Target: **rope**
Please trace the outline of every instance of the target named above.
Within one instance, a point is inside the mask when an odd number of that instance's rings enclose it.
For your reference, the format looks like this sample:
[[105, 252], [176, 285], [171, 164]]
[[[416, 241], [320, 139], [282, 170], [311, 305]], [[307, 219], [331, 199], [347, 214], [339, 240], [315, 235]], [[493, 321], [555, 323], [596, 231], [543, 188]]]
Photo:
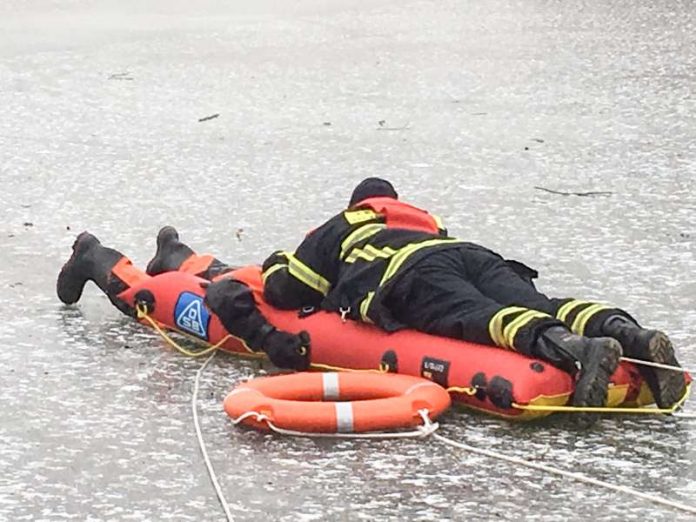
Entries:
[[[521, 458], [474, 447], [467, 444], [455, 441], [436, 433], [439, 424], [430, 420], [427, 409], [422, 409], [417, 411], [423, 421], [423, 425], [417, 427], [416, 431], [388, 433], [308, 433], [284, 429], [274, 425], [267, 416], [255, 411], [248, 412], [231, 421], [236, 425], [253, 416], [258, 422], [265, 422], [271, 430], [283, 435], [321, 438], [369, 439], [424, 438], [431, 435], [437, 440], [447, 445], [476, 454], [537, 470], [592, 485], [601, 487], [688, 513], [696, 514], [696, 507], [624, 486], [589, 477], [579, 473], [567, 471], [544, 464], [527, 461]], [[193, 419], [200, 448], [211, 480], [228, 522], [233, 522], [233, 518], [219, 484], [205, 447], [199, 423], [196, 405], [198, 394], [200, 376], [215, 355], [213, 352], [196, 373], [192, 402]], [[689, 414], [677, 414], [677, 416], [685, 417]], [[631, 411], [636, 408], [622, 408]], [[463, 392], [467, 394], [466, 387]]]
[[228, 522], [233, 522], [233, 518], [226, 500], [218, 482], [214, 469], [207, 453], [199, 423], [197, 409], [196, 405], [197, 403], [200, 376], [209, 363], [215, 355], [214, 351], [205, 361], [197, 371], [195, 378], [193, 394], [191, 406], [192, 406], [193, 419], [195, 428], [200, 450], [203, 456], [209, 476], [214, 487], [220, 503], [225, 513], [226, 518]]
[[661, 363], [627, 357], [621, 357], [620, 360], [638, 365], [653, 367], [663, 369], [670, 370], [682, 373], [696, 374], [695, 371], [684, 368], [678, 366], [674, 366]]
[[231, 338], [229, 334], [224, 337], [217, 343], [199, 351], [191, 351], [183, 347], [179, 344], [169, 335], [165, 332], [155, 320], [151, 318], [147, 311], [147, 307], [136, 302], [137, 319], [145, 319], [161, 336], [165, 341], [178, 351], [190, 357], [200, 357], [215, 351], [221, 347], [227, 340]]
[[439, 424], [430, 420], [427, 409], [422, 409], [417, 412], [421, 417], [424, 425], [418, 426], [415, 431], [401, 432], [341, 433], [307, 432], [286, 429], [277, 426], [265, 415], [255, 411], [246, 412], [238, 417], [231, 420], [235, 426], [246, 419], [252, 417], [258, 422], [263, 422], [273, 431], [279, 434], [283, 435], [314, 438], [332, 438], [355, 439], [387, 439], [410, 438], [423, 438], [429, 436], [439, 428]]
[[338, 371], [356, 373], [366, 372], [369, 373], [388, 373], [388, 369], [389, 368], [385, 369], [381, 367], [378, 369], [360, 369], [346, 368], [324, 364], [318, 363], [311, 363], [310, 366], [311, 368], [321, 370]]
[[449, 439], [439, 434], [432, 434], [435, 439], [447, 445], [476, 454], [541, 471], [566, 478], [616, 491], [685, 512], [696, 514], [696, 507], [685, 504], [648, 493], [643, 492], [624, 486], [615, 484], [583, 475], [579, 473], [567, 471], [547, 465], [539, 463], [527, 461], [521, 458], [502, 454], [491, 451], [470, 446], [466, 444]]
[[[205, 349], [198, 351], [192, 351], [183, 347], [172, 338], [148, 313], [146, 306], [136, 302], [136, 308], [137, 318], [146, 320], [149, 324], [168, 344], [181, 353], [190, 357], [200, 357], [221, 348], [226, 341], [233, 337], [229, 334], [213, 345], [196, 338], [191, 340], [206, 345]], [[389, 367], [381, 364], [379, 369], [359, 369], [347, 368], [325, 364], [315, 363], [311, 363], [309, 368], [321, 370], [355, 372], [386, 373], [389, 371]], [[260, 353], [240, 353], [229, 351], [225, 352], [235, 356], [242, 357], [261, 356], [266, 354]]]
[[647, 407], [610, 407], [570, 406], [560, 405], [556, 406], [550, 405], [523, 405], [516, 403], [512, 403], [512, 407], [522, 410], [554, 412], [561, 412], [580, 413], [584, 412], [607, 413], [651, 414], [661, 414], [670, 415], [678, 417], [685, 417], [676, 412], [683, 407], [690, 394], [691, 387], [687, 386], [686, 390], [682, 398], [669, 408]]
[[417, 431], [396, 433], [375, 433], [353, 434], [329, 433], [307, 433], [283, 429], [276, 426], [264, 415], [257, 412], [248, 412], [233, 420], [235, 425], [250, 417], [254, 417], [258, 422], [264, 422], [274, 431], [283, 435], [311, 437], [352, 438], [397, 438], [418, 437], [423, 438], [431, 435], [437, 440], [447, 445], [479, 455], [541, 471], [588, 484], [605, 488], [685, 512], [696, 514], [696, 507], [624, 486], [589, 477], [579, 473], [567, 471], [544, 464], [528, 461], [518, 457], [498, 453], [488, 450], [478, 448], [449, 439], [435, 432], [439, 427], [438, 423], [432, 422], [429, 418], [427, 410], [418, 410], [424, 423]]
[[646, 414], [673, 414], [680, 405], [680, 402], [670, 408], [652, 408], [630, 407], [601, 407], [579, 406], [571, 406], [561, 405], [557, 406], [549, 405], [524, 405], [512, 403], [513, 407], [520, 410], [554, 412], [564, 412], [581, 413], [585, 412], [606, 413], [623, 413]]
[[671, 415], [678, 418], [689, 419], [696, 419], [696, 413], [686, 412], [676, 412]]
[[477, 391], [478, 391], [477, 387], [459, 387], [454, 386], [446, 388], [446, 391], [452, 393], [460, 393], [472, 396], [476, 395]]

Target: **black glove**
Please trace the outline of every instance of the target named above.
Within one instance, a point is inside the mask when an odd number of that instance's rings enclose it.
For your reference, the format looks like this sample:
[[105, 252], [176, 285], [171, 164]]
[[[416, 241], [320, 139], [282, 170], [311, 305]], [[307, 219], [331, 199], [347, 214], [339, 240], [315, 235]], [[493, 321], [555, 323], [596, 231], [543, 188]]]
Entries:
[[272, 266], [276, 264], [280, 264], [287, 265], [288, 261], [286, 253], [281, 250], [277, 250], [270, 255], [264, 262], [262, 266], [262, 271], [264, 272]]
[[239, 283], [231, 279], [223, 279], [214, 283], [209, 283], [205, 286], [206, 290], [204, 302], [209, 309], [220, 316], [231, 297], [231, 296], [235, 296]]
[[271, 362], [276, 366], [284, 369], [305, 370], [309, 368], [310, 360], [309, 354], [310, 350], [310, 336], [306, 331], [302, 331], [297, 335], [279, 330], [275, 330], [268, 334], [263, 342], [263, 350], [268, 356]]

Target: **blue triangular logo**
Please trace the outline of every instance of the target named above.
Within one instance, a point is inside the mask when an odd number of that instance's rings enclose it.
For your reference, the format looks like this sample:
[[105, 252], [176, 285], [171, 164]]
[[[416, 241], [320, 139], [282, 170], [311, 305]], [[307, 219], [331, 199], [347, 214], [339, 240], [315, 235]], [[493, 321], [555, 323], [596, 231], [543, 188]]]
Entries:
[[203, 304], [203, 300], [200, 296], [187, 292], [185, 292], [180, 295], [175, 307], [175, 323], [178, 328], [204, 339], [208, 339], [208, 325], [210, 318], [210, 314]]

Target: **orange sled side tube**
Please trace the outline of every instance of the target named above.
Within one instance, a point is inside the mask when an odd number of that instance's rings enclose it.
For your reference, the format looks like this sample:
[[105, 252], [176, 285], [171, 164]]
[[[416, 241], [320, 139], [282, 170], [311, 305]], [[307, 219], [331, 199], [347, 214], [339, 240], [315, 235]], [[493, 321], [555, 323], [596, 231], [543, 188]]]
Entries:
[[[258, 276], [253, 288], [259, 307], [268, 320], [277, 327], [295, 333], [305, 330], [311, 335], [311, 362], [314, 369], [351, 369], [376, 370], [387, 367], [390, 372], [427, 378], [449, 389], [454, 403], [495, 415], [518, 420], [529, 420], [546, 416], [552, 412], [526, 410], [514, 407], [513, 403], [519, 405], [561, 406], [567, 404], [573, 391], [573, 380], [568, 374], [541, 360], [498, 348], [430, 335], [412, 330], [387, 333], [367, 324], [341, 320], [338, 314], [318, 312], [301, 319], [296, 311], [283, 311], [271, 307], [260, 298], [261, 278], [259, 268], [253, 267]], [[228, 335], [218, 318], [207, 310], [203, 302], [204, 290], [200, 285], [205, 280], [183, 272], [168, 272], [142, 281], [118, 296], [133, 306], [140, 300], [149, 303], [150, 316], [167, 328], [193, 336], [209, 344], [216, 344]], [[613, 376], [608, 399], [608, 406], [645, 404], [645, 387], [635, 366], [623, 362]], [[220, 347], [225, 350], [250, 355], [250, 350], [239, 339], [230, 337]], [[500, 395], [500, 390], [506, 390], [510, 399], [505, 408], [491, 402], [491, 394]]]

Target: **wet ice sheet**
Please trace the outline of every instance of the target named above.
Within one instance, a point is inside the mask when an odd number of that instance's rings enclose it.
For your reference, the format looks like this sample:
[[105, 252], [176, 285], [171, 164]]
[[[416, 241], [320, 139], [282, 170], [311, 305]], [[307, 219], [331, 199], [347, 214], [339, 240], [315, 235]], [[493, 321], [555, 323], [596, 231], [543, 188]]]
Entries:
[[[567, 5], [554, 2], [303, 2], [161, 4], [10, 1], [0, 5], [0, 209], [0, 279], [2, 364], [0, 368], [0, 517], [12, 520], [218, 520], [222, 516], [196, 445], [189, 404], [198, 363], [169, 352], [156, 337], [120, 316], [96, 290], [88, 289], [78, 309], [61, 308], [54, 295], [55, 277], [77, 232], [87, 228], [143, 265], [152, 253], [159, 226], [173, 223], [194, 247], [240, 263], [261, 261], [269, 251], [294, 245], [306, 230], [344, 205], [353, 184], [368, 174], [390, 177], [404, 197], [440, 213], [454, 235], [480, 242], [540, 269], [545, 292], [611, 300], [672, 334], [685, 364], [696, 367], [694, 225], [694, 15], [689, 2], [647, 6], [637, 2]], [[203, 374], [200, 417], [209, 453], [238, 520], [356, 520], [569, 519], [674, 520], [679, 514], [617, 495], [453, 451], [432, 441], [336, 442], [281, 439], [232, 428], [220, 408], [225, 392], [256, 368], [223, 356]], [[692, 423], [630, 417], [607, 419], [588, 434], [573, 433], [563, 424], [520, 426], [457, 411], [444, 417], [444, 435], [696, 504]], [[606, 197], [555, 196], [534, 186], [560, 191], [610, 191]]]

